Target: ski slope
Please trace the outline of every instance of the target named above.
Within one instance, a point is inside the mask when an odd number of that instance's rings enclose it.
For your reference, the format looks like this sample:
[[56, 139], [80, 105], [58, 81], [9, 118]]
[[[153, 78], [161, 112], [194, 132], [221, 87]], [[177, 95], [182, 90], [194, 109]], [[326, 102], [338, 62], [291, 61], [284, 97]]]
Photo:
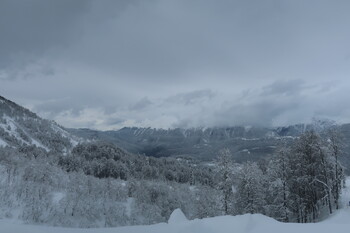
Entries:
[[[350, 209], [346, 204], [350, 199], [350, 189], [348, 188], [343, 191], [342, 200], [343, 208], [337, 211], [330, 217], [322, 222], [316, 223], [301, 224], [293, 223], [282, 223], [263, 215], [257, 214], [253, 215], [249, 214], [237, 216], [225, 216], [203, 219], [197, 219], [189, 221], [185, 218], [180, 210], [175, 210], [171, 216], [168, 223], [163, 223], [147, 226], [134, 226], [111, 228], [86, 229], [54, 227], [34, 225], [27, 225], [22, 223], [17, 220], [0, 219], [0, 232], [3, 233], [227, 233], [231, 232], [240, 233], [315, 233], [350, 233]], [[349, 177], [347, 183], [349, 188], [350, 182]]]

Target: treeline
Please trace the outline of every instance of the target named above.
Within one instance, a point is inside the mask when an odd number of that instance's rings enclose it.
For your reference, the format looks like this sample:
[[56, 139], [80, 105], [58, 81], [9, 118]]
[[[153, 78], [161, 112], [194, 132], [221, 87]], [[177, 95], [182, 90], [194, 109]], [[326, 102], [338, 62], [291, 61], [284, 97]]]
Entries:
[[[104, 227], [158, 223], [166, 221], [174, 209], [181, 208], [190, 219], [216, 216], [223, 214], [220, 199], [221, 193], [213, 187], [213, 171], [209, 168], [204, 168], [200, 165], [176, 159], [158, 159], [129, 154], [110, 144], [102, 143], [88, 143], [76, 147], [71, 154], [65, 156], [33, 146], [26, 146], [16, 149], [8, 147], [0, 149], [0, 217], [12, 217], [19, 218], [27, 222], [40, 223], [59, 226], [80, 227]], [[124, 167], [124, 175], [120, 175], [120, 166]]]
[[262, 213], [284, 222], [298, 222], [303, 223], [316, 221], [339, 208], [339, 200], [342, 188], [344, 184], [344, 170], [339, 161], [341, 142], [339, 135], [333, 128], [326, 133], [320, 134], [313, 131], [308, 131], [303, 134], [291, 145], [286, 145], [282, 146], [276, 155], [266, 164], [248, 163], [244, 164], [238, 172], [232, 173], [230, 179], [226, 179], [227, 182], [233, 185], [236, 189], [226, 198], [230, 198], [231, 209], [227, 214]]
[[339, 208], [339, 200], [344, 181], [344, 170], [338, 160], [341, 150], [341, 141], [338, 133], [334, 129], [320, 134], [312, 130], [303, 134], [290, 145], [282, 145], [274, 157], [258, 163], [254, 162], [239, 164], [233, 162], [234, 156], [227, 149], [221, 151], [215, 163], [205, 164], [189, 160], [169, 158], [153, 158], [128, 153], [111, 144], [100, 142], [87, 143], [78, 145], [69, 153], [65, 155], [56, 151], [49, 152], [35, 146], [24, 146], [17, 149], [8, 147], [0, 149], [0, 217], [17, 217], [28, 222], [42, 223], [60, 226], [87, 227], [103, 227], [157, 223], [167, 221], [173, 209], [180, 208], [189, 219], [209, 217], [227, 214], [261, 213], [285, 222], [313, 222]]
[[110, 143], [102, 142], [81, 144], [76, 146], [69, 155], [59, 157], [58, 165], [68, 172], [76, 172], [80, 171], [87, 175], [91, 175], [100, 178], [113, 178], [127, 181], [131, 179], [142, 180], [151, 180], [172, 181], [183, 184], [195, 185], [198, 184], [213, 187], [214, 185], [213, 168], [206, 166], [202, 166], [190, 160], [167, 158], [161, 158], [147, 157], [143, 155], [136, 155], [128, 153]]

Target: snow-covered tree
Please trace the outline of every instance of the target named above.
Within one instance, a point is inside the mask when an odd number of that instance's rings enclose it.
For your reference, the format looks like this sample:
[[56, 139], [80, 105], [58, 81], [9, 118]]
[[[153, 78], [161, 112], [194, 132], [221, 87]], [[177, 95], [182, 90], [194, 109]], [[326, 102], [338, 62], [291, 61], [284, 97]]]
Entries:
[[250, 214], [259, 213], [265, 213], [264, 207], [266, 206], [265, 195], [265, 177], [262, 171], [256, 163], [252, 162], [248, 162], [244, 164], [242, 169], [237, 175], [238, 182], [235, 187], [236, 187], [235, 198], [235, 212], [239, 214], [252, 213]]
[[291, 191], [289, 185], [290, 178], [291, 173], [290, 168], [290, 159], [291, 153], [290, 149], [284, 146], [280, 148], [275, 156], [271, 160], [268, 165], [267, 172], [266, 176], [268, 181], [267, 196], [267, 214], [272, 217], [278, 220], [285, 222], [289, 222], [291, 211], [292, 213], [291, 207], [293, 204], [293, 200], [291, 200], [290, 195]]
[[344, 180], [344, 170], [341, 164], [340, 163], [339, 158], [342, 152], [343, 146], [344, 148], [343, 138], [339, 130], [339, 128], [335, 127], [333, 127], [328, 130], [327, 131], [325, 137], [328, 144], [329, 153], [331, 157], [333, 160], [334, 171], [334, 175], [332, 183], [332, 193], [334, 197], [335, 207], [337, 209], [339, 209], [339, 200], [342, 187], [342, 184]]
[[217, 158], [218, 160], [218, 172], [219, 178], [218, 189], [221, 190], [222, 194], [222, 199], [223, 211], [225, 215], [229, 214], [231, 208], [233, 207], [229, 208], [232, 202], [232, 193], [233, 195], [232, 188], [233, 184], [232, 177], [232, 172], [233, 162], [232, 155], [229, 149], [222, 149], [219, 153]]

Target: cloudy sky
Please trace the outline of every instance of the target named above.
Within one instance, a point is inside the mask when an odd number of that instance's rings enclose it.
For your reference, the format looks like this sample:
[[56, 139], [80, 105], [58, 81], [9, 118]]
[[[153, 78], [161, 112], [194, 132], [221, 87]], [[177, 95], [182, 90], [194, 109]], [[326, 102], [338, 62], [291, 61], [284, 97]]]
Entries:
[[313, 117], [328, 118], [341, 122], [350, 122], [350, 1], [296, 0], [232, 0], [80, 0], [0, 0], [0, 95], [27, 107], [43, 117], [52, 119], [67, 127], [85, 127], [99, 129], [116, 129], [126, 126], [157, 127], [186, 127], [247, 125], [276, 126], [310, 121]]

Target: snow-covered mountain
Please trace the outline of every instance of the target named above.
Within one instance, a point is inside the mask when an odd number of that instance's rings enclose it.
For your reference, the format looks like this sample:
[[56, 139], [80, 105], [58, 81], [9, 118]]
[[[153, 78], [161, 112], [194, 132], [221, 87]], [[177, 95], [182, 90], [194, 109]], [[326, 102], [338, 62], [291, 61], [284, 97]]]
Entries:
[[172, 129], [132, 128], [125, 128], [115, 131], [99, 131], [87, 129], [69, 129], [70, 132], [83, 138], [110, 141], [123, 148], [134, 153], [144, 154], [150, 156], [161, 157], [176, 156], [195, 157], [200, 159], [209, 160], [216, 157], [218, 151], [223, 148], [229, 148], [235, 155], [236, 161], [254, 160], [264, 156], [272, 154], [282, 140], [292, 140], [306, 130], [309, 127], [305, 125], [297, 125], [293, 126], [276, 128], [250, 127], [242, 127], [212, 128]]
[[[223, 151], [217, 163], [183, 159], [148, 157], [129, 153], [108, 142], [92, 142], [80, 144], [70, 150], [77, 141], [70, 133], [54, 122], [42, 119], [28, 110], [6, 99], [1, 97], [0, 112], [0, 136], [2, 145], [0, 149], [0, 219], [10, 218], [14, 221], [20, 220], [30, 223], [41, 223], [54, 226], [77, 227], [108, 227], [158, 223], [167, 221], [170, 215], [169, 225], [161, 224], [140, 228], [140, 232], [193, 232], [194, 227], [200, 232], [210, 232], [206, 226], [210, 225], [214, 232], [225, 232], [233, 228], [242, 230], [241, 232], [255, 232], [267, 223], [280, 228], [287, 226], [261, 215], [245, 215], [234, 217], [224, 217], [206, 218], [228, 214], [263, 213], [278, 220], [286, 213], [291, 213], [286, 219], [292, 222], [300, 221], [307, 222], [322, 220], [326, 216], [332, 215], [332, 200], [338, 203], [343, 171], [337, 160], [333, 161], [334, 152], [328, 146], [328, 141], [311, 132], [302, 134], [309, 126], [301, 125], [275, 129], [251, 127], [158, 130], [154, 129], [125, 128], [118, 131], [101, 132], [90, 130], [69, 130], [89, 138], [110, 141], [154, 156], [185, 156], [191, 156], [199, 158], [213, 158], [220, 149], [227, 147], [233, 151], [236, 160], [256, 159], [274, 152], [279, 143], [288, 140], [295, 140], [295, 146], [281, 159], [276, 156], [268, 163], [261, 167], [256, 163], [235, 164], [230, 162], [230, 153]], [[9, 229], [9, 232], [22, 232], [21, 225], [16, 229], [6, 220], [0, 220], [0, 230]], [[282, 194], [289, 195], [288, 210], [283, 212], [276, 211], [275, 206], [283, 204]], [[190, 221], [182, 216], [180, 220], [171, 218], [172, 212], [180, 207]], [[282, 172], [288, 192], [270, 190], [282, 190], [280, 179]], [[303, 199], [301, 206], [309, 206], [303, 213], [293, 207]], [[250, 207], [249, 201], [252, 197], [256, 200], [267, 200]], [[310, 144], [314, 149], [311, 155], [320, 159], [310, 160], [309, 149]], [[52, 230], [43, 227], [31, 229], [36, 232]], [[347, 136], [350, 128], [342, 126], [342, 133]], [[334, 186], [332, 193], [323, 185], [327, 183]], [[119, 228], [128, 231], [136, 231], [137, 227]], [[244, 187], [247, 180], [252, 180], [248, 190]], [[319, 184], [310, 186], [314, 179], [320, 179]], [[328, 202], [323, 201], [324, 195], [330, 195]], [[227, 179], [226, 175], [233, 171], [232, 179]], [[258, 223], [256, 228], [250, 228], [252, 222]], [[263, 232], [275, 232], [265, 227]], [[286, 173], [284, 167], [290, 168]]]
[[[223, 148], [229, 148], [233, 154], [236, 162], [255, 161], [272, 155], [281, 144], [286, 143], [288, 144], [300, 135], [314, 126], [304, 124], [290, 125], [292, 126], [270, 128], [266, 127], [228, 127], [180, 129], [182, 128], [170, 129], [138, 128], [134, 127], [124, 128], [113, 131], [100, 131], [88, 129], [66, 129], [71, 133], [80, 137], [92, 140], [101, 140], [111, 142], [120, 147], [135, 154], [144, 154], [148, 156], [161, 157], [189, 157], [201, 160], [211, 160], [216, 157], [219, 150]], [[344, 144], [342, 162], [345, 167], [350, 168], [350, 133], [350, 123], [338, 126], [343, 138]], [[321, 124], [321, 127], [327, 127]]]
[[72, 135], [55, 122], [43, 119], [27, 109], [1, 96], [0, 97], [0, 146], [8, 146], [18, 148], [23, 146], [34, 145], [47, 151], [65, 152], [77, 144], [79, 140], [78, 137]]

